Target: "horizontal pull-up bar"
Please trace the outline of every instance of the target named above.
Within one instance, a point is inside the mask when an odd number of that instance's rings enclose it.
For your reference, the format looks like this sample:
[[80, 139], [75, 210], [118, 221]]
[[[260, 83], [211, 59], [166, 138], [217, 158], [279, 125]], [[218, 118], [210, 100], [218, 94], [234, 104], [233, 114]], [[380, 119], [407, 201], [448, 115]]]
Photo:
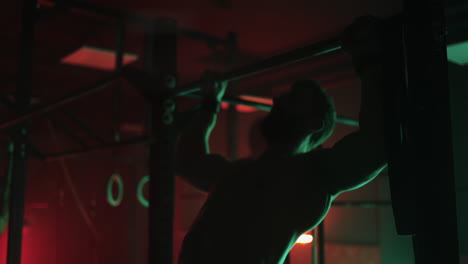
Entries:
[[[340, 40], [339, 38], [335, 38], [323, 41], [293, 50], [289, 52], [277, 55], [253, 64], [242, 67], [238, 69], [221, 74], [219, 78], [215, 81], [231, 81], [245, 78], [268, 71], [278, 67], [292, 64], [307, 60], [320, 55], [328, 54], [341, 49]], [[202, 80], [198, 80], [176, 89], [175, 96], [183, 96], [194, 93], [199, 91], [201, 86], [206, 81]]]
[[44, 114], [54, 110], [60, 107], [68, 104], [81, 98], [99, 91], [105, 88], [113, 82], [113, 81], [119, 76], [115, 74], [97, 82], [93, 86], [82, 89], [70, 95], [61, 98], [52, 103], [36, 108], [34, 108], [27, 112], [21, 115], [0, 123], [0, 129], [4, 129], [11, 126], [15, 125], [19, 123], [33, 118]]
[[[224, 102], [234, 105], [240, 105], [252, 107], [262, 111], [270, 111], [272, 107], [270, 104], [268, 104], [252, 101], [247, 100], [236, 97], [228, 96], [224, 96], [222, 100]], [[350, 126], [355, 126], [355, 127], [359, 126], [359, 122], [357, 120], [347, 117], [338, 116], [336, 122], [342, 124]], [[202, 97], [198, 94], [192, 94], [185, 96], [187, 97], [196, 98], [200, 98]]]

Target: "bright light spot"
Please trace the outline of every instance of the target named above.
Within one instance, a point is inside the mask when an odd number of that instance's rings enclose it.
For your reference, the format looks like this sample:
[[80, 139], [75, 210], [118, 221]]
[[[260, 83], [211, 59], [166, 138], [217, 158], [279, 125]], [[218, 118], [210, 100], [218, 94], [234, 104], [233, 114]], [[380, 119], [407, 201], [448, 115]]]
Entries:
[[[84, 46], [71, 54], [65, 57], [61, 61], [61, 63], [81, 66], [109, 71], [114, 70], [115, 66], [116, 55], [114, 50], [109, 50], [88, 46]], [[137, 60], [138, 56], [134, 54], [124, 53], [123, 60], [123, 65], [129, 64]]]
[[312, 235], [308, 234], [304, 234], [302, 235], [297, 239], [296, 243], [303, 244], [307, 244], [312, 242], [313, 240], [313, 239]]
[[461, 66], [467, 65], [468, 63], [468, 41], [464, 41], [466, 42], [462, 42], [453, 44], [447, 46], [447, 56], [448, 60]]

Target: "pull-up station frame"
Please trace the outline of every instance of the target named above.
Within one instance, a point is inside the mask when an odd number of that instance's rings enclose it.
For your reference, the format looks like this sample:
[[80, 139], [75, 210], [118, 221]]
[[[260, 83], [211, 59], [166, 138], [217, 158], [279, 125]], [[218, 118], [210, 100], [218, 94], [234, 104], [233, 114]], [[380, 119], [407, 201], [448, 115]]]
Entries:
[[[151, 194], [150, 198], [151, 202], [149, 213], [150, 226], [156, 226], [151, 228], [149, 242], [150, 250], [149, 259], [150, 263], [172, 263], [172, 245], [172, 232], [174, 188], [173, 184], [174, 172], [174, 125], [170, 117], [174, 104], [175, 97], [192, 95], [199, 90], [202, 79], [172, 90], [166, 78], [172, 78], [174, 82], [177, 76], [175, 63], [176, 53], [175, 48], [177, 37], [181, 35], [220, 45], [227, 45], [226, 41], [209, 35], [177, 27], [175, 21], [164, 19], [153, 20], [87, 4], [70, 1], [64, 2], [50, 2], [57, 10], [73, 12], [80, 9], [82, 14], [91, 13], [118, 20], [118, 34], [122, 34], [122, 23], [135, 23], [146, 26], [146, 49], [145, 72], [156, 75], [155, 92], [160, 104], [153, 105], [152, 118], [152, 128], [154, 132], [150, 137], [136, 141], [150, 143], [150, 154], [157, 162], [150, 163], [150, 177], [158, 177], [150, 185]], [[55, 110], [77, 100], [106, 88], [122, 75], [118, 71], [89, 87], [62, 98], [50, 104], [30, 109], [28, 104], [24, 104], [20, 115], [0, 123], [0, 130], [15, 126], [22, 128], [14, 145], [13, 164], [12, 195], [10, 210], [11, 220], [8, 247], [8, 264], [21, 264], [21, 232], [24, 209], [24, 196], [26, 183], [27, 151], [24, 142], [27, 131], [27, 125], [29, 120]], [[303, 47], [223, 74], [220, 81], [230, 81], [242, 79], [280, 67], [290, 65], [323, 55], [330, 54], [341, 49], [338, 37]], [[18, 84], [17, 102], [29, 102], [32, 70], [32, 50], [34, 46], [34, 27], [38, 11], [37, 0], [23, 0], [23, 26], [21, 41], [20, 80], [24, 80]], [[224, 98], [226, 102], [251, 106], [266, 111], [270, 110], [272, 106], [235, 98]], [[123, 45], [117, 45], [116, 55], [116, 70], [121, 67]], [[339, 122], [356, 126], [357, 122], [351, 119], [341, 118]], [[121, 144], [116, 143], [106, 147], [116, 147]], [[134, 144], [135, 142], [123, 142], [123, 144]]]

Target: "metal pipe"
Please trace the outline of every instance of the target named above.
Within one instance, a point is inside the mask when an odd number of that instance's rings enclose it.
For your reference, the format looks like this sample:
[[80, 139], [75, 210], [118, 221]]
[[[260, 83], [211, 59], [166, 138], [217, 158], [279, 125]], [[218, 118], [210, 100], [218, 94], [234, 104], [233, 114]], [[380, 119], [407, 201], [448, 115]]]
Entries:
[[0, 129], [4, 129], [25, 121], [52, 111], [60, 107], [70, 103], [88, 95], [92, 94], [105, 88], [115, 80], [119, 76], [115, 75], [111, 75], [111, 77], [99, 81], [93, 85], [89, 88], [83, 89], [70, 95], [61, 98], [50, 104], [42, 106], [36, 108], [26, 112], [26, 113], [3, 122], [0, 125]]
[[210, 48], [214, 48], [218, 45], [222, 45], [224, 46], [228, 44], [230, 40], [213, 36], [203, 32], [200, 32], [189, 29], [183, 28], [179, 28], [178, 30], [178, 34], [184, 37], [191, 38], [189, 39], [204, 41]]
[[[228, 154], [230, 159], [234, 160], [238, 159], [238, 135], [239, 117], [236, 106], [232, 104], [229, 105], [227, 120], [228, 122], [227, 134]], [[231, 33], [229, 39], [231, 40], [227, 50], [228, 54], [227, 58], [225, 62], [225, 66], [229, 69], [236, 65], [236, 58], [239, 53], [238, 50], [237, 36], [235, 33]], [[233, 84], [230, 88], [232, 94], [237, 94], [238, 90], [236, 84]]]
[[147, 137], [139, 137], [119, 142], [120, 143], [111, 143], [94, 147], [92, 147], [82, 150], [64, 152], [52, 154], [48, 154], [45, 159], [45, 161], [49, 162], [64, 158], [73, 158], [77, 157], [94, 152], [110, 150], [137, 144], [149, 144], [151, 141], [151, 139]]
[[49, 115], [47, 115], [47, 119], [52, 123], [54, 127], [61, 130], [64, 134], [65, 135], [73, 141], [82, 147], [86, 149], [88, 147], [87, 145], [81, 138], [74, 134], [71, 130], [56, 119], [53, 117]]
[[[119, 126], [120, 120], [119, 101], [122, 89], [122, 85], [120, 81], [116, 86], [113, 87], [112, 96], [112, 123], [114, 135], [114, 141], [117, 142], [121, 141], [120, 134], [120, 130]], [[116, 50], [115, 65], [114, 72], [119, 73], [123, 66], [124, 49], [125, 37], [125, 25], [123, 21], [119, 20], [117, 25], [116, 44]]]
[[[27, 139], [27, 143], [26, 143], [33, 157], [42, 159], [45, 158], [45, 154], [36, 146], [29, 140], [31, 139]], [[19, 110], [16, 106], [13, 101], [8, 98], [5, 94], [1, 93], [0, 94], [0, 103], [9, 108], [14, 109], [17, 111]], [[11, 139], [16, 132], [17, 131], [8, 131], [8, 129], [5, 129], [5, 134], [7, 134]]]
[[319, 264], [325, 264], [325, 232], [324, 223], [323, 221], [319, 224], [318, 229], [318, 250]]
[[115, 8], [103, 7], [83, 2], [73, 1], [59, 1], [51, 0], [45, 3], [47, 7], [60, 8], [61, 11], [66, 11], [70, 12], [77, 13], [76, 11], [79, 11], [88, 13], [92, 13], [96, 15], [117, 19], [123, 19], [128, 22], [142, 24], [147, 24], [150, 20], [141, 16], [134, 14], [129, 13], [125, 13]]
[[[230, 104], [239, 105], [249, 106], [257, 109], [263, 111], [271, 111], [272, 106], [268, 104], [251, 101], [235, 97], [229, 96], [225, 96], [222, 100], [222, 101]], [[359, 126], [359, 122], [356, 120], [348, 117], [338, 116], [337, 117], [336, 122], [340, 124], [357, 127]], [[196, 98], [200, 98], [201, 96], [197, 94], [188, 94], [190, 95], [185, 95], [185, 97]]]
[[173, 264], [173, 235], [175, 176], [174, 172], [175, 166], [175, 151], [176, 135], [173, 112], [176, 108], [175, 98], [169, 96], [168, 90], [173, 89], [177, 76], [177, 42], [178, 38], [175, 32], [177, 28], [177, 21], [169, 19], [155, 19], [152, 24], [152, 28], [146, 29], [145, 36], [145, 57], [144, 65], [145, 71], [156, 77], [154, 83], [155, 91], [149, 91], [154, 97], [151, 112], [151, 125], [150, 130], [151, 136], [154, 140], [149, 147], [149, 155], [148, 166], [150, 178], [149, 185], [149, 201], [148, 220], [150, 224], [148, 230], [148, 263]]
[[72, 121], [82, 129], [90, 136], [94, 138], [95, 140], [96, 141], [101, 144], [106, 144], [106, 141], [96, 133], [79, 118], [70, 110], [64, 107], [59, 111], [62, 113], [62, 114]]
[[318, 262], [318, 249], [317, 245], [318, 245], [317, 241], [315, 241], [317, 237], [317, 228], [314, 228], [312, 231], [313, 242], [312, 243], [312, 252], [311, 256], [312, 260], [312, 264], [317, 264]]
[[332, 203], [332, 206], [354, 207], [370, 208], [374, 208], [382, 206], [388, 206], [392, 205], [392, 202], [390, 201], [336, 201]]
[[[52, 0], [47, 3], [50, 5], [45, 7], [60, 8], [60, 11], [66, 11], [76, 13], [76, 9], [82, 12], [94, 13], [93, 14], [109, 18], [120, 20], [126, 23], [130, 23], [143, 25], [147, 26], [152, 20], [152, 18], [146, 18], [138, 14], [134, 14], [126, 12], [122, 12], [121, 10], [106, 7], [102, 7], [87, 3], [74, 1], [58, 1]], [[178, 28], [176, 32], [181, 36], [196, 40], [200, 40], [206, 42], [209, 46], [226, 45], [228, 40], [218, 37], [202, 32], [195, 31], [190, 29], [182, 28]]]
[[[256, 63], [242, 67], [238, 69], [221, 74], [217, 81], [232, 81], [245, 78], [268, 71], [281, 66], [285, 66], [307, 60], [320, 55], [328, 54], [341, 49], [339, 38], [333, 38], [293, 50], [286, 53], [277, 55]], [[174, 94], [177, 96], [185, 96], [199, 91], [204, 81], [202, 80], [198, 80], [176, 89]]]
[[[29, 128], [29, 122], [22, 122], [15, 128], [17, 132], [13, 139], [13, 142], [11, 150], [12, 158], [10, 166], [11, 172], [11, 188], [10, 197], [8, 237], [7, 254], [6, 259], [8, 264], [21, 264], [23, 227], [24, 215], [24, 206], [27, 180], [28, 150], [27, 143]], [[33, 61], [35, 32], [36, 0], [23, 0], [21, 12], [21, 29], [18, 79], [16, 93], [16, 102], [18, 109], [22, 112], [26, 112], [30, 107], [33, 69]]]

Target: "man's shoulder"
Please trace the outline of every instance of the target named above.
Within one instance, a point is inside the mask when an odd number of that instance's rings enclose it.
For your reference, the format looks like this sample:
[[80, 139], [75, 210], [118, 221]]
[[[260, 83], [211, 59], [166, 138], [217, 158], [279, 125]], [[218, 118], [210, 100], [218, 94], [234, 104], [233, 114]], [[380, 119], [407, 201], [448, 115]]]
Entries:
[[236, 165], [241, 165], [239, 166], [250, 164], [255, 161], [253, 158], [241, 158], [243, 159], [238, 159], [233, 162], [235, 166]]

